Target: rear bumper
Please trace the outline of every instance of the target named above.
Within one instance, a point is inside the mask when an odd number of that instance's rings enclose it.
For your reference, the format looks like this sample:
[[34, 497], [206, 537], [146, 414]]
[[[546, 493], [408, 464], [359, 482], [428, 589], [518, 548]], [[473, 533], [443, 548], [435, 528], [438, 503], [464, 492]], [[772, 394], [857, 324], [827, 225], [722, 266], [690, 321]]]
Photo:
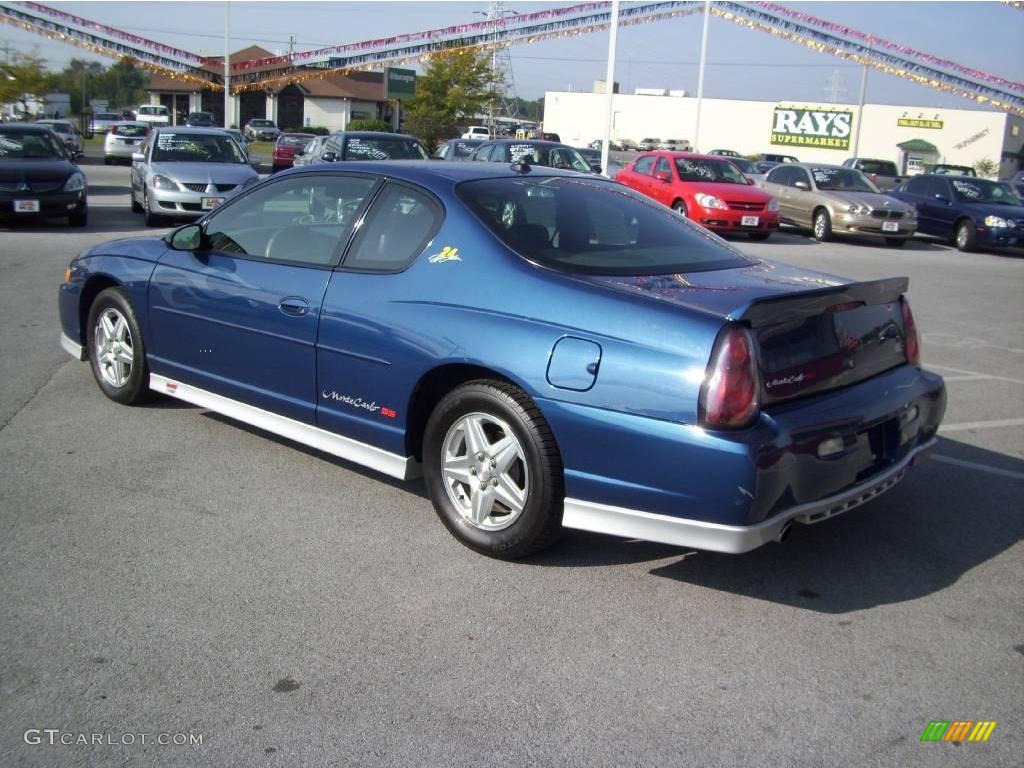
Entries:
[[565, 525], [726, 552], [742, 552], [774, 538], [789, 522], [815, 522], [854, 507], [892, 485], [931, 446], [945, 412], [945, 386], [940, 376], [905, 364], [860, 383], [767, 408], [750, 429], [721, 431], [542, 398], [537, 402], [555, 433], [565, 466]]
[[742, 554], [780, 538], [794, 522], [813, 524], [853, 509], [877, 497], [897, 484], [906, 474], [908, 468], [929, 455], [938, 440], [933, 439], [913, 449], [897, 464], [866, 481], [833, 496], [787, 509], [760, 523], [746, 526], [727, 525], [646, 512], [567, 498], [564, 506], [563, 527], [731, 554]]

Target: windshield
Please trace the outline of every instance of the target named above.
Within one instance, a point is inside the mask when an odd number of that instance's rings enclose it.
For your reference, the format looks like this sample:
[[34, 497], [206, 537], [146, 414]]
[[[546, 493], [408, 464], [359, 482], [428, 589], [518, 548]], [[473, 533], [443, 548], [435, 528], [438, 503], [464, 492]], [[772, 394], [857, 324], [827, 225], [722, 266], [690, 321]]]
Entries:
[[166, 108], [162, 106], [140, 106], [137, 113], [144, 115], [161, 116], [165, 116], [169, 113]]
[[471, 157], [477, 148], [481, 146], [483, 142], [475, 140], [469, 141], [459, 141], [451, 142], [449, 151], [450, 155], [446, 153], [446, 158], [455, 159], [467, 159]]
[[229, 136], [212, 134], [161, 132], [157, 137], [152, 153], [152, 162], [189, 162], [234, 163], [243, 164], [247, 162], [243, 153]]
[[35, 132], [8, 130], [0, 129], [0, 160], [37, 159], [62, 159], [66, 157], [64, 150], [49, 132], [43, 131]]
[[250, 121], [250, 125], [256, 127], [272, 127], [274, 123], [270, 120], [266, 119], [254, 119]]
[[1022, 205], [1022, 201], [1008, 184], [973, 178], [969, 180], [963, 179], [950, 179], [957, 197], [961, 202], [978, 203], [989, 203], [1018, 206]]
[[312, 140], [312, 135], [294, 135], [282, 134], [277, 141], [278, 146], [287, 147], [299, 147], [304, 146]]
[[134, 138], [145, 137], [148, 132], [147, 127], [143, 125], [127, 124], [114, 124], [109, 131], [111, 135]]
[[745, 174], [750, 173], [757, 173], [754, 163], [744, 158], [730, 156], [730, 162]]
[[344, 160], [379, 160], [430, 159], [426, 152], [417, 140], [399, 137], [348, 137], [346, 144]]
[[751, 262], [723, 241], [664, 206], [621, 185], [593, 177], [517, 177], [470, 181], [457, 186], [457, 195], [502, 242], [526, 258], [563, 271], [582, 274], [621, 275], [672, 274], [744, 266]]
[[817, 190], [828, 191], [879, 192], [877, 187], [859, 171], [846, 168], [828, 167], [810, 168]]
[[747, 180], [742, 174], [730, 161], [700, 158], [675, 158], [675, 164], [681, 180], [692, 182], [709, 182], [740, 184], [747, 185]]
[[536, 165], [587, 172], [593, 172], [590, 164], [582, 157], [578, 151], [570, 147], [533, 144], [526, 143], [522, 144], [513, 143], [508, 145], [510, 158], [512, 163], [518, 163], [527, 162], [532, 165]]
[[101, 113], [103, 112], [94, 114], [94, 120], [116, 120], [121, 116], [113, 113]]

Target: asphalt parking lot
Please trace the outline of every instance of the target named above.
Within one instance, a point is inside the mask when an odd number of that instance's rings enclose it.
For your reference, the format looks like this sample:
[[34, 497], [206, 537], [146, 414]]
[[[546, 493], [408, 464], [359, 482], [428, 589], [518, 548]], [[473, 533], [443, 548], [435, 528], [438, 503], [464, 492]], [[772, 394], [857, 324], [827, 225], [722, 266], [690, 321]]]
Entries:
[[[764, 243], [735, 241], [752, 254], [860, 278], [907, 274], [927, 365], [947, 377], [950, 402], [935, 459], [915, 468], [897, 488], [860, 509], [743, 556], [717, 555], [570, 531], [555, 549], [516, 564], [488, 560], [459, 545], [437, 520], [420, 483], [404, 485], [173, 400], [129, 409], [103, 398], [87, 367], [59, 349], [56, 291], [70, 257], [89, 244], [148, 231], [128, 206], [128, 169], [86, 163], [90, 186], [90, 227], [81, 231], [57, 224], [0, 228], [0, 373], [0, 606], [0, 766], [301, 765], [494, 766], [875, 766], [1020, 766], [1024, 748], [1024, 334], [1024, 252], [962, 254], [945, 244], [919, 240], [900, 250], [866, 244], [820, 243], [788, 231]], [[920, 743], [930, 720], [993, 720], [999, 722], [987, 743]], [[104, 735], [102, 744], [29, 744], [28, 729]], [[202, 744], [157, 746], [157, 734], [200, 734]]]

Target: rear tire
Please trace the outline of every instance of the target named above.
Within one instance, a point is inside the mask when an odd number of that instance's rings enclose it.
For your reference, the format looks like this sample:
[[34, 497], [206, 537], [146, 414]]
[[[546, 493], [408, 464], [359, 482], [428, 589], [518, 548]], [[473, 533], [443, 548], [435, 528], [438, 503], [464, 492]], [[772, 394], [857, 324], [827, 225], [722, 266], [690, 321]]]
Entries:
[[134, 405], [151, 399], [152, 394], [149, 388], [149, 374], [142, 334], [133, 308], [124, 291], [117, 286], [100, 291], [89, 310], [86, 329], [88, 354], [93, 374], [101, 391], [110, 399], [123, 405]]
[[977, 235], [974, 223], [966, 219], [958, 223], [955, 232], [954, 242], [959, 250], [963, 252], [971, 252], [977, 249]]
[[440, 401], [427, 421], [423, 446], [423, 466], [426, 485], [437, 514], [451, 533], [465, 546], [493, 558], [514, 559], [535, 553], [551, 545], [560, 536], [564, 490], [562, 461], [551, 429], [533, 401], [521, 389], [502, 381], [476, 380], [457, 387]]
[[832, 240], [832, 227], [829, 213], [824, 209], [815, 210], [812, 226], [813, 235], [815, 239], [821, 242], [826, 242]]

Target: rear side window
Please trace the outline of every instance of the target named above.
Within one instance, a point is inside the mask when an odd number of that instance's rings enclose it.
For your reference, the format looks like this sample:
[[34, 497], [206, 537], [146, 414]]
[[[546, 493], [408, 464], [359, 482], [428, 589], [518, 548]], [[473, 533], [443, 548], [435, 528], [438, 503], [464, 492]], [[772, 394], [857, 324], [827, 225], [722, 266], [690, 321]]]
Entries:
[[895, 164], [887, 161], [865, 160], [860, 163], [859, 171], [869, 174], [879, 174], [889, 176], [898, 176]]
[[644, 196], [609, 181], [579, 177], [514, 177], [470, 181], [457, 186], [457, 195], [478, 218], [508, 247], [530, 260], [567, 272], [586, 274], [619, 275], [672, 274], [744, 266], [750, 263], [741, 253], [710, 233]]
[[350, 251], [343, 264], [343, 269], [366, 272], [395, 272], [403, 270], [421, 254], [440, 226], [444, 214], [440, 206], [430, 195], [413, 188], [391, 182], [387, 184], [373, 203]]
[[909, 181], [906, 187], [906, 191], [915, 194], [923, 195], [926, 194], [928, 180], [918, 175]]
[[950, 198], [950, 194], [947, 183], [941, 179], [932, 177], [927, 179], [927, 190], [926, 194], [931, 197], [939, 195], [948, 199]]

